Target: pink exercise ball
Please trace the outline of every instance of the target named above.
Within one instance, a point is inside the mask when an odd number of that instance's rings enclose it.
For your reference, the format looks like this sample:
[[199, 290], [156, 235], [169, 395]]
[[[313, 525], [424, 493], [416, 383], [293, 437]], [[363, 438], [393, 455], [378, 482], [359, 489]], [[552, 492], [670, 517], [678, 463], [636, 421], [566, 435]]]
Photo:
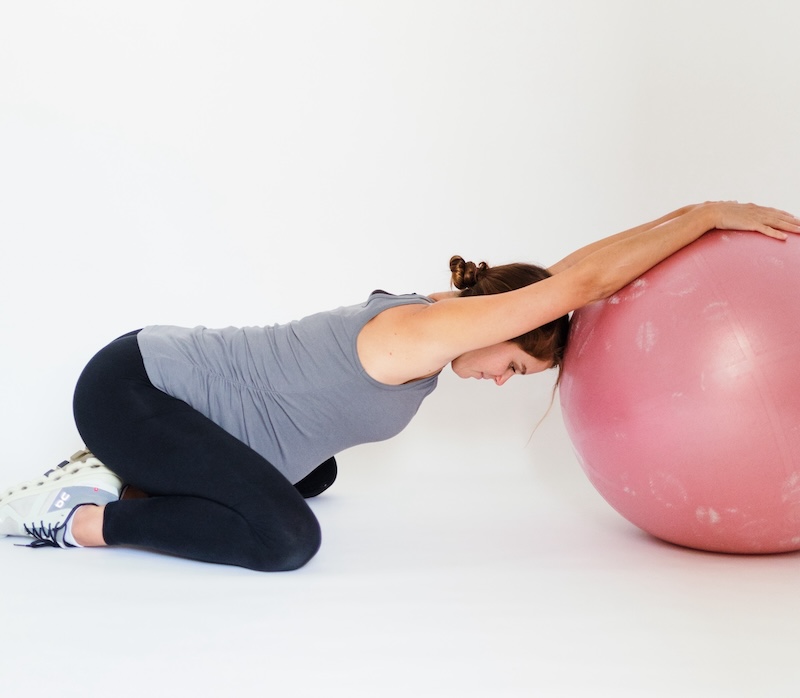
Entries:
[[592, 484], [613, 508], [635, 525], [658, 538], [690, 548], [729, 553], [774, 553], [800, 550], [800, 238], [782, 242], [753, 233], [714, 231], [661, 263], [611, 297], [574, 312], [560, 393], [565, 423], [580, 462]]

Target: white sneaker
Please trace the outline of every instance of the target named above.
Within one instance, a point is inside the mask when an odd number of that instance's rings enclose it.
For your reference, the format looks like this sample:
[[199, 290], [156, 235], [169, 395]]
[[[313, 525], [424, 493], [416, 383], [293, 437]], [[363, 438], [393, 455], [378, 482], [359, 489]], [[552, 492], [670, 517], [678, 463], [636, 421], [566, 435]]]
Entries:
[[27, 536], [37, 539], [30, 546], [75, 547], [64, 539], [68, 522], [75, 509], [82, 504], [102, 505], [118, 499], [122, 488], [122, 481], [86, 449], [78, 452], [39, 478], [21, 484], [0, 493], [0, 535]]

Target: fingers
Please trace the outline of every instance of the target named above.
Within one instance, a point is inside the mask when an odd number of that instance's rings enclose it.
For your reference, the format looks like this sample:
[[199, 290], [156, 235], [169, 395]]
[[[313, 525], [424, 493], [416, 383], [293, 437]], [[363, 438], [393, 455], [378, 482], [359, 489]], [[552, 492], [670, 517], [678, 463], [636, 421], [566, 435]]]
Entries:
[[800, 224], [800, 218], [786, 211], [780, 209], [770, 208], [765, 210], [769, 212], [777, 218], [778, 220], [795, 224], [795, 225]]
[[789, 213], [778, 209], [768, 209], [771, 215], [765, 222], [770, 228], [777, 230], [796, 234], [800, 233], [800, 218], [796, 217]]
[[788, 234], [780, 230], [775, 229], [769, 226], [760, 226], [757, 231], [758, 232], [769, 237], [780, 240], [785, 240], [789, 238]]
[[735, 229], [742, 230], [749, 229], [779, 240], [786, 240], [789, 234], [800, 234], [800, 219], [786, 211], [775, 208], [762, 207], [751, 203], [747, 204], [741, 204], [737, 202], [724, 202], [724, 206], [728, 209], [735, 224]]
[[800, 234], [800, 220], [784, 212], [776, 211], [768, 216], [766, 222], [763, 223], [756, 229], [763, 234], [781, 240], [787, 240], [790, 234]]

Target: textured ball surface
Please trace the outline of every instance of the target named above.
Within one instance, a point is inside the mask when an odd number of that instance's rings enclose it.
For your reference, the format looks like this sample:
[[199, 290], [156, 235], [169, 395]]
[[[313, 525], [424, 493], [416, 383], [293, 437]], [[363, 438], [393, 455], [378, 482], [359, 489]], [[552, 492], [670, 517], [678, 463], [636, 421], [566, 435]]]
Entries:
[[566, 427], [583, 468], [596, 490], [626, 519], [647, 532], [666, 541], [698, 549], [734, 553], [768, 553], [800, 550], [800, 238], [781, 242], [754, 233], [712, 232], [663, 262], [607, 300], [585, 307], [574, 314], [560, 392]]

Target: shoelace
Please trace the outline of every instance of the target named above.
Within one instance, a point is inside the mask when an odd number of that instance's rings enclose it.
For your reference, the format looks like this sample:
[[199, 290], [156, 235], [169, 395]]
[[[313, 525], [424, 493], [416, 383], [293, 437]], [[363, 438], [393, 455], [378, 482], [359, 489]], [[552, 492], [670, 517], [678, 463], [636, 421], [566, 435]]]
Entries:
[[25, 524], [24, 528], [25, 532], [36, 540], [28, 544], [15, 544], [19, 547], [39, 548], [44, 547], [62, 547], [57, 541], [57, 536], [65, 527], [65, 523], [59, 523], [54, 526], [52, 524], [45, 527], [42, 521], [40, 526], [35, 526], [29, 527]]

